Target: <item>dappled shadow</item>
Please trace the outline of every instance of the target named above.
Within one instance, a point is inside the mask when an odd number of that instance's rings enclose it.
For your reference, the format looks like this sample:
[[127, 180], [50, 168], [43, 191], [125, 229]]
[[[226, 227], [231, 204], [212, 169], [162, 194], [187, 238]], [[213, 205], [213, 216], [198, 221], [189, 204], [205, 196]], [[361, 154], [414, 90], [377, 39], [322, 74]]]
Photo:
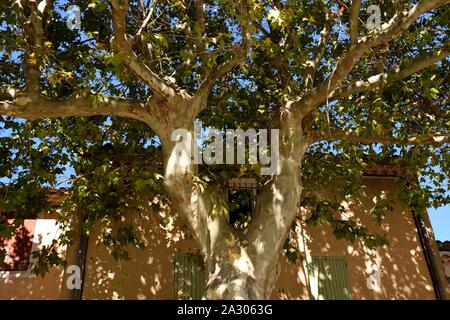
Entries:
[[[272, 299], [309, 299], [318, 294], [309, 287], [319, 286], [317, 290], [323, 290], [323, 281], [335, 283], [334, 274], [328, 273], [317, 280], [312, 280], [309, 266], [315, 257], [336, 257], [345, 261], [346, 267], [345, 271], [352, 299], [435, 299], [433, 285], [411, 211], [395, 202], [393, 211], [387, 214], [381, 225], [375, 224], [370, 209], [373, 205], [373, 197], [386, 190], [393, 199], [397, 188], [393, 179], [379, 177], [364, 179], [368, 190], [358, 198], [347, 199], [346, 208], [343, 218], [347, 217], [367, 226], [372, 233], [385, 233], [389, 244], [371, 250], [358, 241], [352, 243], [336, 239], [330, 226], [326, 224], [320, 227], [306, 226], [304, 220], [309, 213], [301, 209], [296, 227], [290, 234], [290, 241], [296, 243], [299, 253], [296, 263], [288, 262], [285, 256], [281, 256], [278, 271], [280, 275], [272, 295]], [[115, 260], [112, 256], [112, 248], [104, 246], [99, 239], [100, 231], [96, 227], [90, 235], [86, 256], [86, 265], [82, 299], [174, 299], [174, 257], [176, 253], [198, 252], [197, 246], [182, 218], [176, 214], [170, 213], [168, 208], [152, 211], [150, 205], [155, 199], [140, 199], [138, 210], [127, 212], [121, 224], [133, 224], [136, 235], [145, 245], [145, 249], [127, 248], [130, 260]], [[44, 278], [0, 278], [0, 298], [18, 299], [37, 298], [58, 298], [61, 270], [54, 270]]]
[[186, 225], [180, 217], [163, 211], [154, 212], [145, 208], [151, 207], [143, 202], [139, 212], [128, 212], [121, 223], [131, 223], [137, 236], [145, 245], [145, 249], [127, 248], [131, 260], [121, 260], [117, 261], [112, 257], [110, 249], [101, 244], [97, 233], [91, 234], [88, 244], [85, 277], [83, 288], [83, 299], [174, 299], [174, 293], [174, 264], [173, 260], [176, 253], [181, 252], [197, 252], [195, 241], [189, 236]]
[[[346, 215], [367, 226], [371, 232], [385, 234], [389, 244], [372, 250], [364, 246], [359, 240], [352, 243], [345, 240], [338, 240], [334, 237], [331, 227], [326, 224], [320, 227], [306, 226], [299, 218], [295, 236], [300, 245], [306, 247], [301, 259], [295, 264], [289, 263], [282, 256], [281, 261], [281, 275], [272, 298], [291, 299], [304, 299], [309, 297], [307, 278], [305, 271], [305, 257], [312, 256], [332, 256], [345, 257], [347, 264], [347, 270], [353, 299], [436, 299], [431, 278], [421, 246], [420, 241], [411, 211], [401, 207], [396, 201], [393, 211], [387, 214], [380, 227], [374, 223], [373, 216], [369, 211], [372, 206], [372, 198], [383, 191], [388, 191], [391, 197], [395, 196], [396, 185], [394, 179], [378, 177], [380, 178], [365, 178], [365, 183], [368, 191], [352, 201], [348, 201]], [[378, 271], [381, 275], [378, 287], [376, 276]], [[303, 211], [301, 217], [307, 217], [308, 213]]]
[[450, 284], [450, 251], [440, 251], [441, 264], [445, 267], [444, 268], [445, 274], [448, 281]]
[[[297, 263], [290, 263], [284, 256], [280, 257], [279, 278], [272, 299], [309, 299], [309, 276], [305, 270], [308, 263], [306, 257], [321, 256], [344, 257], [346, 262], [351, 298], [356, 299], [435, 299], [435, 294], [413, 218], [412, 213], [398, 204], [394, 204], [394, 210], [387, 215], [380, 226], [376, 225], [372, 215], [369, 211], [373, 204], [372, 199], [382, 191], [389, 191], [390, 196], [394, 197], [396, 186], [393, 179], [380, 177], [375, 179], [366, 179], [367, 191], [358, 198], [348, 201], [346, 215], [367, 226], [371, 232], [386, 234], [388, 245], [374, 249], [367, 249], [359, 240], [352, 243], [336, 239], [329, 225], [318, 227], [305, 226], [299, 219], [296, 230], [291, 233], [292, 240], [296, 241], [300, 252]], [[176, 217], [168, 223], [162, 224], [161, 220], [170, 219], [164, 212], [155, 213], [144, 210], [127, 216], [126, 221], [132, 221], [138, 231], [139, 236], [147, 245], [143, 251], [136, 249], [129, 249], [131, 260], [116, 262], [104, 247], [95, 240], [91, 239], [88, 250], [87, 270], [83, 293], [83, 299], [173, 299], [173, 258], [176, 252], [196, 251], [196, 245], [180, 217]], [[376, 275], [379, 270], [380, 282], [378, 286]], [[308, 212], [302, 212], [302, 217], [306, 217]], [[333, 276], [327, 275], [330, 281]]]

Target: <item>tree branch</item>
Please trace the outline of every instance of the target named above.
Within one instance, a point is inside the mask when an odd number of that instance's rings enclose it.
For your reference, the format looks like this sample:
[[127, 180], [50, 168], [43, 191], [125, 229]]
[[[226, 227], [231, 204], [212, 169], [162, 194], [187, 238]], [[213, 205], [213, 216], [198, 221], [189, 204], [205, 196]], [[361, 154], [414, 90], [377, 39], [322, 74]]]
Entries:
[[294, 106], [298, 109], [302, 115], [306, 115], [312, 112], [328, 99], [329, 93], [334, 91], [339, 84], [346, 78], [360, 58], [364, 54], [372, 47], [386, 43], [398, 37], [411, 26], [418, 17], [424, 13], [450, 3], [450, 0], [423, 0], [417, 4], [407, 12], [401, 12], [397, 14], [391, 19], [389, 23], [383, 25], [380, 31], [375, 33], [369, 37], [363, 37], [358, 43], [347, 51], [336, 64], [333, 72], [325, 81], [313, 89], [303, 97], [293, 102]]
[[233, 69], [233, 68], [244, 60], [251, 45], [251, 35], [248, 26], [248, 9], [245, 0], [241, 0], [239, 3], [239, 11], [243, 14], [243, 18], [241, 20], [241, 24], [242, 40], [240, 45], [236, 45], [232, 50], [233, 57], [226, 61], [221, 65], [217, 68], [213, 70], [206, 76], [204, 80], [200, 85], [194, 97], [195, 100], [202, 101], [199, 105], [201, 109], [205, 107], [207, 98], [213, 84], [219, 79], [225, 75]]
[[415, 107], [422, 113], [428, 115], [432, 115], [437, 118], [436, 122], [441, 120], [446, 122], [450, 120], [450, 112], [445, 112], [445, 110], [441, 109], [433, 103], [433, 102], [430, 98], [424, 97], [420, 97], [420, 100], [412, 103], [414, 107]]
[[349, 23], [350, 35], [351, 45], [353, 46], [357, 44], [358, 42], [358, 26], [360, 9], [362, 1], [363, 0], [353, 0], [351, 4], [349, 15]]
[[148, 14], [144, 20], [141, 26], [136, 35], [138, 36], [142, 34], [146, 28], [149, 23], [151, 18], [153, 14], [156, 9], [157, 3], [158, 5], [158, 0], [153, 0], [152, 3], [151, 7]]
[[330, 12], [326, 12], [326, 19], [324, 27], [321, 31], [320, 34], [320, 40], [318, 46], [318, 51], [314, 59], [314, 67], [317, 68], [324, 55], [326, 51], [326, 46], [330, 32], [331, 32], [332, 22], [332, 13]]
[[131, 38], [126, 32], [126, 18], [128, 7], [128, 0], [110, 0], [112, 8], [112, 16], [114, 32], [114, 36], [111, 40], [112, 47], [121, 55], [123, 56], [125, 65], [139, 78], [147, 84], [153, 92], [155, 94], [165, 98], [170, 97], [174, 97], [178, 92], [155, 73], [144, 63], [139, 58], [133, 51], [128, 39]]
[[444, 59], [450, 55], [448, 51], [441, 49], [435, 54], [431, 56], [416, 60], [410, 63], [410, 67], [406, 68], [399, 67], [390, 73], [381, 73], [368, 78], [367, 79], [358, 81], [353, 84], [340, 88], [330, 93], [329, 98], [335, 100], [345, 98], [357, 93], [374, 89], [375, 88], [384, 86], [394, 80], [408, 77], [416, 73], [433, 65], [437, 62]]
[[347, 132], [341, 129], [330, 129], [329, 132], [321, 134], [313, 134], [311, 137], [311, 142], [314, 142], [328, 140], [339, 140], [364, 144], [371, 144], [378, 143], [388, 145], [402, 145], [406, 146], [411, 145], [427, 145], [437, 147], [444, 145], [442, 144], [450, 143], [450, 135], [445, 133], [437, 132], [431, 134], [426, 136], [420, 136], [409, 138], [403, 139], [399, 139], [394, 137], [388, 136], [377, 136], [365, 137], [357, 135], [351, 132]]
[[424, 0], [421, 1], [408, 11], [402, 11], [396, 14], [389, 22], [382, 25], [380, 31], [375, 33], [373, 37], [370, 38], [364, 37], [360, 42], [368, 41], [371, 47], [381, 44], [386, 43], [400, 36], [404, 32], [423, 14], [432, 10], [448, 4], [450, 3], [450, 0]]
[[[291, 92], [291, 85], [290, 87], [291, 79], [291, 75], [289, 72], [289, 67], [288, 63], [284, 57], [276, 54], [272, 52], [266, 52], [267, 58], [270, 62], [277, 70], [281, 76], [281, 80], [283, 88], [290, 94]], [[266, 30], [262, 23], [259, 21], [253, 21], [257, 26], [264, 34], [268, 39], [272, 40], [272, 33], [271, 35], [272, 29], [270, 32]], [[300, 50], [297, 41], [291, 41], [293, 46], [296, 50]], [[290, 32], [290, 37], [294, 37], [292, 29], [288, 31]]]
[[[31, 0], [27, 2], [28, 10], [24, 9], [20, 1], [16, 1], [13, 5], [13, 9], [17, 12], [23, 24], [24, 31], [28, 46], [27, 53], [25, 57], [24, 66], [26, 85], [26, 91], [30, 94], [40, 94], [40, 67], [42, 62], [43, 52], [44, 32], [43, 27], [44, 13], [50, 8], [50, 1], [44, 0], [40, 1], [39, 4], [35, 0]], [[26, 11], [30, 12], [28, 17], [26, 17]]]
[[205, 5], [203, 0], [196, 0], [195, 4], [196, 12], [196, 17], [197, 19], [196, 24], [194, 27], [195, 43], [196, 51], [199, 55], [202, 62], [202, 67], [203, 75], [206, 76], [207, 66], [207, 58], [206, 60], [207, 55], [206, 48], [203, 39], [203, 35], [205, 31], [206, 26], [205, 19]]
[[57, 99], [46, 97], [42, 95], [34, 96], [30, 96], [25, 93], [21, 93], [12, 100], [0, 100], [0, 115], [16, 117], [31, 120], [77, 116], [119, 116], [144, 121], [150, 125], [154, 122], [147, 111], [146, 104], [141, 102], [123, 99], [116, 97], [104, 97], [96, 99], [96, 96], [74, 96], [63, 99]]
[[332, 27], [333, 12], [328, 10], [325, 5], [321, 3], [322, 10], [324, 11], [325, 17], [325, 23], [323, 28], [320, 33], [320, 38], [319, 42], [317, 46], [317, 52], [312, 60], [307, 61], [308, 69], [306, 76], [305, 84], [305, 88], [309, 89], [313, 88], [317, 69], [321, 61], [324, 56], [326, 51], [326, 47], [328, 40]]

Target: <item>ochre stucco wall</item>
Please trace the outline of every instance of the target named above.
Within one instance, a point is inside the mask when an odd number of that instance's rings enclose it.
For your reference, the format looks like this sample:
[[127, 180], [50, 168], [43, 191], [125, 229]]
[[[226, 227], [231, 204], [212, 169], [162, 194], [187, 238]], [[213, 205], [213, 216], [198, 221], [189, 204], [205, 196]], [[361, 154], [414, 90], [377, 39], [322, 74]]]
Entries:
[[[300, 223], [294, 236], [301, 243], [303, 238], [309, 254], [315, 256], [344, 256], [346, 259], [353, 299], [436, 299], [430, 276], [421, 247], [414, 222], [410, 211], [396, 204], [393, 212], [388, 214], [380, 227], [376, 226], [368, 210], [371, 200], [382, 190], [390, 192], [393, 196], [395, 189], [395, 180], [390, 178], [367, 178], [366, 183], [370, 191], [353, 204], [349, 204], [349, 215], [353, 211], [358, 221], [369, 226], [371, 231], [386, 233], [390, 245], [374, 250], [368, 250], [358, 241], [352, 244], [344, 240], [337, 240], [328, 226], [304, 228]], [[83, 294], [83, 299], [173, 299], [173, 257], [176, 252], [196, 251], [196, 243], [188, 235], [187, 228], [179, 228], [183, 223], [181, 218], [177, 218], [172, 231], [168, 233], [156, 226], [159, 216], [142, 214], [131, 218], [135, 224], [141, 226], [141, 238], [150, 245], [142, 251], [138, 249], [130, 250], [131, 261], [115, 262], [106, 249], [91, 239], [88, 247], [86, 276]], [[280, 259], [280, 275], [272, 297], [276, 299], [309, 299], [302, 261], [295, 264], [288, 262], [283, 255]], [[368, 269], [375, 262], [381, 270], [381, 290], [371, 290], [367, 287]]]
[[52, 269], [44, 278], [31, 275], [21, 276], [17, 273], [10, 276], [0, 275], [0, 300], [8, 300], [12, 299], [17, 300], [26, 300], [31, 299], [35, 300], [52, 299], [59, 299], [60, 286], [62, 270], [58, 269]]
[[[304, 239], [310, 255], [315, 256], [342, 256], [346, 258], [350, 285], [353, 299], [436, 299], [429, 271], [427, 267], [411, 212], [396, 204], [393, 212], [387, 214], [380, 227], [373, 223], [373, 219], [368, 210], [372, 198], [382, 190], [395, 192], [395, 183], [394, 179], [367, 178], [365, 182], [369, 190], [364, 196], [359, 198], [360, 203], [349, 204], [349, 215], [353, 211], [357, 220], [369, 227], [370, 231], [386, 235], [389, 245], [371, 251], [358, 241], [352, 244], [344, 240], [338, 240], [332, 235], [331, 228], [327, 225], [319, 227], [305, 227], [302, 223], [298, 223], [297, 235], [300, 240]], [[308, 298], [308, 293], [304, 281], [303, 269], [300, 262], [295, 267], [283, 261], [281, 274], [274, 297], [289, 299]], [[370, 290], [367, 285], [367, 279], [376, 264], [381, 272], [381, 285], [379, 290]]]
[[[383, 220], [381, 227], [374, 224], [368, 209], [373, 197], [383, 190], [395, 194], [395, 180], [390, 178], [366, 178], [368, 192], [349, 205], [348, 215], [354, 215], [357, 220], [369, 226], [370, 230], [386, 234], [389, 245], [373, 250], [366, 249], [358, 240], [352, 244], [344, 240], [337, 240], [327, 225], [319, 227], [305, 227], [299, 220], [296, 230], [290, 235], [299, 246], [301, 259], [296, 264], [288, 262], [284, 256], [280, 256], [279, 277], [272, 298], [277, 299], [309, 299], [302, 260], [306, 256], [343, 256], [346, 260], [353, 299], [436, 299], [429, 271], [421, 247], [413, 218], [410, 211], [397, 205]], [[86, 269], [83, 290], [83, 299], [173, 299], [173, 257], [176, 252], [195, 252], [197, 247], [180, 216], [162, 228], [159, 222], [165, 218], [164, 213], [145, 212], [131, 213], [125, 219], [133, 224], [139, 237], [147, 246], [144, 250], [133, 248], [128, 249], [131, 260], [125, 261], [115, 261], [106, 247], [98, 241], [96, 231], [90, 235], [87, 252]], [[58, 298], [59, 273], [55, 271], [44, 279], [39, 278], [11, 280], [0, 287], [0, 299], [20, 298]], [[381, 286], [379, 290], [372, 290], [367, 287], [368, 268], [376, 264], [381, 270]], [[304, 217], [308, 214], [303, 212], [299, 217]]]
[[443, 264], [445, 269], [445, 273], [448, 278], [450, 278], [450, 251], [441, 251], [440, 254], [441, 259], [442, 263]]
[[129, 216], [127, 221], [132, 221], [137, 226], [140, 239], [145, 242], [146, 248], [142, 250], [135, 248], [128, 249], [130, 260], [116, 261], [105, 246], [99, 243], [96, 234], [90, 235], [87, 251], [85, 278], [85, 284], [83, 290], [83, 299], [173, 299], [173, 257], [176, 252], [195, 252], [197, 245], [188, 235], [187, 228], [183, 226], [180, 219], [176, 219], [178, 223], [169, 224], [165, 230], [159, 224], [160, 215], [156, 213], [150, 214], [138, 214]]

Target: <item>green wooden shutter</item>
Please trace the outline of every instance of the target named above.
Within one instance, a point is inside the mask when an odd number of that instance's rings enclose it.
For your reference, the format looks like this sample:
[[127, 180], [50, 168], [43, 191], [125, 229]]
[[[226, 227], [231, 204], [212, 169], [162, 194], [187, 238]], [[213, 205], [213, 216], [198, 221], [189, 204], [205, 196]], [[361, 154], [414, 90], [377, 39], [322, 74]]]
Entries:
[[314, 256], [309, 266], [310, 278], [310, 283], [316, 285], [317, 285], [318, 297], [319, 300], [346, 300], [351, 299], [351, 294], [345, 258], [343, 257]]
[[198, 254], [188, 253], [179, 253], [174, 256], [174, 293], [175, 299], [190, 300], [200, 300], [203, 296], [205, 288], [205, 271], [202, 257]]

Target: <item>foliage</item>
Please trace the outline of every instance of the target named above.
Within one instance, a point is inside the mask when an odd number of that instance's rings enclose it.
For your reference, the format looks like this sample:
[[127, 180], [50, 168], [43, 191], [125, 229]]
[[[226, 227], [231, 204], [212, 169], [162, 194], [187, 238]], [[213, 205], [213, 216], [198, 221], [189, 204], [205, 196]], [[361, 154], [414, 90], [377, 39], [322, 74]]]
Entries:
[[[324, 51], [313, 76], [314, 83], [320, 83], [332, 76], [340, 57], [349, 50], [348, 26], [350, 1], [268, 0], [247, 0], [248, 14], [245, 18], [232, 0], [205, 0], [205, 25], [201, 25], [193, 1], [156, 1], [155, 13], [140, 35], [133, 38], [132, 46], [138, 57], [161, 78], [191, 92], [198, 89], [205, 77], [233, 55], [232, 48], [242, 40], [238, 27], [244, 18], [249, 21], [252, 43], [246, 59], [214, 84], [208, 98], [208, 107], [197, 117], [207, 126], [218, 129], [237, 128], [272, 128], [287, 100], [304, 96], [308, 91], [309, 60], [317, 53], [321, 31], [327, 25], [326, 12], [330, 15], [332, 25]], [[122, 250], [128, 244], [141, 247], [129, 226], [120, 225], [125, 209], [133, 212], [132, 201], [143, 195], [162, 195], [164, 203], [170, 203], [162, 188], [163, 180], [162, 151], [159, 138], [144, 122], [112, 116], [78, 117], [24, 121], [5, 115], [0, 118], [0, 212], [15, 212], [17, 225], [27, 216], [53, 212], [46, 198], [50, 190], [64, 186], [69, 194], [62, 206], [61, 222], [67, 229], [60, 242], [69, 243], [72, 235], [69, 222], [72, 212], [83, 212], [83, 232], [88, 234], [97, 223], [101, 226], [103, 242], [114, 247], [113, 255], [121, 259], [128, 255]], [[389, 78], [389, 85], [322, 103], [316, 111], [303, 120], [308, 135], [330, 136], [335, 127], [371, 141], [364, 144], [339, 138], [319, 140], [311, 145], [302, 164], [301, 178], [305, 186], [301, 205], [312, 209], [308, 222], [314, 225], [329, 223], [337, 237], [353, 241], [360, 237], [369, 247], [385, 244], [382, 235], [373, 235], [363, 226], [339, 218], [342, 208], [341, 201], [357, 194], [365, 189], [362, 177], [365, 169], [387, 159], [394, 165], [407, 167], [411, 177], [399, 179], [401, 193], [399, 197], [406, 205], [421, 209], [449, 204], [448, 179], [450, 168], [450, 145], [406, 144], [401, 143], [381, 144], [384, 135], [400, 140], [415, 138], [419, 142], [427, 136], [450, 132], [450, 115], [448, 69], [449, 57], [406, 78]], [[42, 95], [53, 98], [67, 98], [75, 94], [89, 94], [98, 104], [109, 95], [144, 101], [153, 94], [152, 89], [126, 67], [126, 57], [111, 46], [113, 32], [111, 28], [112, 10], [105, 0], [78, 0], [70, 2], [81, 7], [82, 18], [81, 30], [69, 30], [65, 24], [66, 2], [54, 1], [45, 17], [43, 56], [31, 55], [19, 14], [12, 7], [11, 1], [0, 2], [0, 84], [3, 98], [10, 87], [25, 88], [26, 77], [23, 65], [27, 61], [32, 65], [40, 62]], [[445, 6], [423, 15], [399, 38], [373, 47], [361, 57], [343, 82], [343, 86], [376, 74], [414, 65], [415, 61], [437, 50], [448, 50], [449, 7]], [[201, 166], [193, 183], [203, 191], [210, 185], [219, 184], [236, 175], [255, 176], [263, 184], [270, 178], [259, 177], [253, 166], [243, 166], [237, 174], [235, 167], [214, 166], [208, 169]], [[126, 24], [127, 34], [136, 36], [150, 10], [150, 2], [130, 1]], [[385, 23], [400, 9], [411, 9], [411, 1], [363, 1], [361, 19], [366, 20], [365, 8], [371, 4], [380, 5]], [[377, 224], [390, 211], [391, 205], [381, 193], [371, 211]], [[46, 248], [35, 256], [44, 265], [36, 271], [41, 274], [57, 263], [53, 248]], [[221, 200], [215, 204], [215, 212], [227, 211], [234, 206]], [[359, 32], [362, 37], [370, 33], [362, 24]], [[114, 234], [109, 232], [111, 223], [119, 224]], [[0, 223], [0, 235], [11, 235]], [[320, 190], [327, 199], [315, 197]]]

